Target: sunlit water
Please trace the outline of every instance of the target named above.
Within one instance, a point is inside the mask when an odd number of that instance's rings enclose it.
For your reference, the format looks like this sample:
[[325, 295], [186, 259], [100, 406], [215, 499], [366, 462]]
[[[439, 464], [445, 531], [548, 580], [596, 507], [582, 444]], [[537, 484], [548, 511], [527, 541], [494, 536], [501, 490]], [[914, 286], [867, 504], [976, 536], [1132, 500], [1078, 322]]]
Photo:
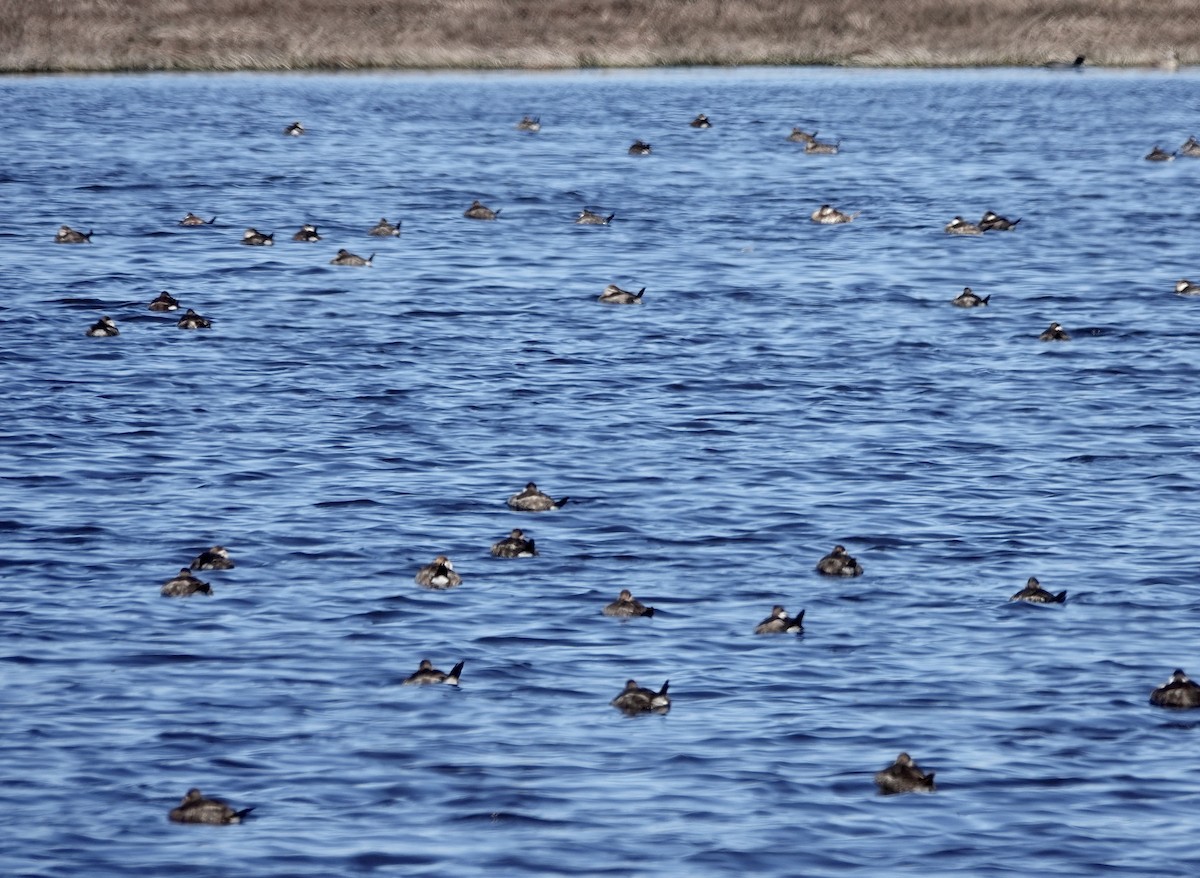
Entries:
[[[54, 77], [0, 80], [0, 290], [0, 524], [1, 874], [14, 876], [667, 875], [1195, 875], [1197, 717], [1152, 708], [1146, 695], [1177, 667], [1200, 668], [1195, 526], [1200, 455], [1200, 300], [1172, 295], [1174, 280], [1199, 275], [1200, 160], [1142, 161], [1156, 141], [1171, 150], [1197, 129], [1196, 73], [698, 71], [596, 74]], [[172, 825], [165, 815], [191, 785], [256, 811], [245, 825], [222, 828]], [[228, 545], [237, 569], [206, 574], [212, 598], [162, 599], [158, 587], [206, 545]], [[871, 778], [905, 749], [938, 778], [936, 794], [880, 798]], [[629, 677], [674, 695], [669, 715], [625, 718], [608, 704]], [[1016, 231], [963, 240], [941, 232], [954, 214], [976, 220], [987, 208], [1022, 220]], [[210, 332], [184, 332], [145, 305], [164, 288], [214, 322]], [[775, 603], [807, 611], [804, 637], [756, 637], [750, 632]], [[530, 480], [571, 502], [555, 513], [517, 515], [503, 501]], [[417, 588], [414, 571], [441, 552], [451, 556], [465, 583], [448, 593]], [[399, 685], [425, 656], [443, 669], [466, 659], [461, 688]], [[812, 567], [838, 541], [865, 566], [861, 579], [823, 579]], [[539, 558], [494, 560], [487, 548], [517, 526], [538, 540]], [[659, 612], [625, 624], [599, 614], [624, 586]], [[809, 156], [785, 137], [795, 124], [842, 142], [839, 156]], [[1030, 574], [1069, 600], [1051, 608], [1008, 603]], [[815, 226], [807, 217], [823, 201], [862, 215], [848, 226]], [[647, 291], [641, 308], [597, 304], [606, 283]], [[370, 269], [329, 266], [338, 247], [376, 258]], [[92, 245], [54, 245], [60, 224], [95, 232]], [[584, 205], [617, 215], [608, 228], [572, 225]], [[366, 237], [379, 216], [404, 222], [400, 239]], [[948, 304], [967, 285], [992, 304], [969, 312]], [[462, 218], [474, 198], [502, 211], [492, 224]], [[119, 338], [84, 337], [103, 313], [118, 321]], [[238, 244], [249, 226], [277, 235], [272, 249]], [[1052, 319], [1075, 336], [1067, 345], [1036, 340]], [[319, 226], [321, 243], [289, 241], [303, 222]], [[188, 210], [218, 220], [200, 229], [175, 225]], [[540, 135], [513, 130], [522, 114], [541, 116]], [[625, 155], [635, 137], [654, 145], [646, 158]], [[687, 127], [702, 110], [714, 128]]]

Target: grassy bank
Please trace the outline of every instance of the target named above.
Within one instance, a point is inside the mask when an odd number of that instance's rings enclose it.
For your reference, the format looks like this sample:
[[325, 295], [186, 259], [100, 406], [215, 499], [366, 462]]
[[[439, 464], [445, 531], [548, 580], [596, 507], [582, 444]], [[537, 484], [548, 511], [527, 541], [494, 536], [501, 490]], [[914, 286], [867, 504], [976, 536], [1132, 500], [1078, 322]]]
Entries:
[[1183, 64], [1200, 63], [1200, 30], [1193, 25], [1196, 0], [761, 0], [307, 0], [0, 0], [0, 71], [429, 68], [552, 68], [702, 64], [834, 64], [864, 66], [1034, 65], [1084, 54], [1090, 63], [1114, 66], [1156, 65], [1175, 51]]

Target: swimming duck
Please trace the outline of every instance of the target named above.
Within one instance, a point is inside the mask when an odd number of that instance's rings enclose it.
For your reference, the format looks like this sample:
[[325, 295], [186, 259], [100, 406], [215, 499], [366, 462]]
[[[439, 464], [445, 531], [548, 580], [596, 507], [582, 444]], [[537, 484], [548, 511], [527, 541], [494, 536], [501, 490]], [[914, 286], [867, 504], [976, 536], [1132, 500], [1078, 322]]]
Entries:
[[1069, 62], [1055, 61], [1047, 62], [1042, 66], [1047, 69], [1070, 70], [1082, 70], [1085, 60], [1085, 56], [1080, 55], [1075, 58], [1073, 62]]
[[802, 622], [806, 611], [801, 610], [797, 617], [791, 618], [782, 606], [777, 605], [772, 608], [771, 615], [757, 625], [754, 634], [803, 633], [803, 628]]
[[514, 126], [518, 130], [535, 133], [541, 130], [540, 117], [535, 117], [526, 115]]
[[259, 233], [255, 228], [247, 228], [243, 234], [241, 244], [253, 246], [273, 246], [273, 233], [269, 234]]
[[446, 589], [460, 585], [463, 578], [453, 569], [451, 561], [444, 555], [439, 555], [430, 563], [422, 567], [415, 576], [415, 581], [421, 586], [433, 589]]
[[211, 320], [200, 315], [190, 308], [188, 308], [185, 314], [178, 319], [177, 327], [186, 330], [207, 329], [211, 328]]
[[815, 136], [812, 140], [805, 143], [804, 150], [806, 154], [821, 154], [830, 155], [837, 154], [840, 149], [840, 140], [834, 143], [816, 141]]
[[1200, 284], [1193, 283], [1186, 279], [1181, 279], [1175, 283], [1175, 292], [1180, 295], [1200, 295]]
[[493, 210], [485, 206], [479, 200], [474, 200], [469, 208], [464, 213], [465, 217], [478, 220], [495, 220], [498, 216], [501, 210]]
[[148, 310], [159, 312], [173, 311], [179, 309], [179, 303], [168, 291], [162, 291], [148, 306]]
[[816, 567], [817, 572], [825, 575], [840, 576], [857, 576], [863, 574], [863, 569], [854, 558], [848, 555], [845, 547], [839, 544], [834, 546], [830, 553], [820, 559]]
[[1067, 591], [1060, 592], [1056, 595], [1042, 588], [1037, 578], [1031, 576], [1023, 589], [1011, 597], [1009, 601], [1022, 601], [1034, 603], [1064, 603], [1067, 595]]
[[115, 322], [110, 316], [103, 316], [85, 332], [87, 337], [114, 337], [120, 334]]
[[190, 570], [218, 570], [233, 569], [236, 565], [231, 559], [228, 551], [225, 547], [217, 545], [203, 551], [190, 563]]
[[211, 595], [213, 593], [210, 585], [194, 576], [189, 568], [185, 567], [180, 569], [179, 574], [166, 582], [162, 587], [160, 592], [161, 596], [184, 597], [199, 594]]
[[954, 235], [966, 235], [975, 236], [982, 235], [983, 231], [980, 226], [966, 221], [960, 216], [955, 216], [944, 228], [946, 233]]
[[1039, 335], [1039, 340], [1044, 342], [1055, 341], [1069, 341], [1071, 337], [1058, 322], [1052, 322], [1048, 328]]
[[669, 681], [665, 681], [659, 692], [639, 687], [635, 680], [629, 679], [621, 693], [609, 703], [628, 715], [634, 715], [644, 712], [666, 713], [670, 707], [670, 699], [667, 693]]
[[1015, 220], [1010, 220], [995, 213], [989, 210], [985, 212], [979, 224], [980, 229], [984, 231], [1005, 231], [1014, 229], [1021, 220], [1019, 218]]
[[222, 800], [205, 798], [199, 789], [191, 788], [183, 798], [180, 805], [169, 812], [169, 819], [173, 822], [224, 825], [240, 823], [254, 808], [235, 810]]
[[823, 204], [811, 214], [811, 219], [814, 223], [823, 224], [840, 224], [852, 222], [862, 211], [859, 211], [852, 214], [848, 214], [837, 209], [827, 204]]
[[1190, 136], [1186, 142], [1178, 149], [1178, 154], [1188, 157], [1200, 157], [1200, 144], [1194, 136]]
[[331, 260], [329, 264], [343, 266], [371, 266], [375, 253], [365, 259], [344, 249], [339, 249], [337, 255]]
[[1200, 686], [1193, 681], [1180, 669], [1176, 669], [1167, 683], [1153, 690], [1150, 696], [1150, 702], [1156, 706], [1173, 708], [1188, 709], [1200, 707]]
[[403, 681], [403, 685], [418, 685], [442, 683], [455, 686], [459, 685], [461, 673], [466, 661], [459, 661], [448, 674], [434, 668], [430, 660], [422, 659], [417, 670]]
[[711, 123], [708, 117], [704, 113], [700, 113], [688, 124], [693, 128], [712, 128]]
[[292, 236], [292, 240], [298, 242], [316, 242], [321, 240], [316, 226], [311, 224], [305, 224]]
[[619, 594], [617, 600], [605, 606], [602, 611], [602, 615], [614, 617], [652, 617], [655, 611], [654, 607], [648, 607], [633, 597], [629, 589], [622, 589]]
[[189, 211], [184, 218], [179, 221], [178, 225], [183, 226], [201, 226], [215, 223], [216, 215], [211, 219], [206, 221], [201, 217]]
[[808, 144], [816, 141], [817, 130], [811, 133], [804, 132], [800, 127], [793, 127], [791, 134], [786, 138], [791, 142], [796, 142]]
[[598, 301], [611, 304], [641, 304], [645, 288], [641, 288], [638, 292], [635, 293], [621, 289], [614, 284], [609, 284], [598, 297]]
[[510, 558], [525, 557], [532, 557], [537, 555], [534, 540], [526, 538], [522, 530], [518, 528], [514, 528], [507, 537], [493, 544], [491, 548], [491, 555], [498, 557]]
[[57, 231], [55, 237], [55, 242], [62, 244], [78, 244], [91, 243], [91, 238], [94, 231], [83, 233], [73, 229], [67, 225], [62, 225]]
[[284, 131], [285, 135], [292, 136], [300, 136], [305, 133], [305, 129], [299, 121], [295, 121], [285, 127]]
[[378, 223], [368, 231], [368, 235], [380, 237], [397, 236], [401, 236], [401, 220], [394, 225], [389, 223], [384, 217]]
[[1172, 161], [1175, 157], [1175, 153], [1169, 153], [1164, 151], [1156, 144], [1152, 150], [1144, 158], [1148, 161], [1155, 161], [1159, 162]]
[[523, 511], [539, 512], [559, 509], [568, 502], [569, 496], [556, 500], [539, 490], [534, 482], [529, 482], [523, 490], [509, 497], [506, 504], [511, 508]]
[[892, 794], [923, 790], [931, 792], [935, 790], [934, 779], [935, 772], [923, 773], [909, 754], [902, 752], [891, 766], [876, 773], [874, 779], [882, 794]]
[[628, 149], [628, 155], [642, 156], [651, 154], [652, 150], [651, 145], [639, 139], [638, 138]]
[[574, 222], [578, 224], [604, 225], [609, 223], [616, 216], [614, 214], [605, 215], [593, 212], [584, 207]]
[[964, 287], [962, 293], [958, 295], [955, 299], [951, 300], [951, 304], [958, 307], [969, 308], [974, 307], [987, 306], [991, 296], [981, 297], [974, 293], [970, 287]]

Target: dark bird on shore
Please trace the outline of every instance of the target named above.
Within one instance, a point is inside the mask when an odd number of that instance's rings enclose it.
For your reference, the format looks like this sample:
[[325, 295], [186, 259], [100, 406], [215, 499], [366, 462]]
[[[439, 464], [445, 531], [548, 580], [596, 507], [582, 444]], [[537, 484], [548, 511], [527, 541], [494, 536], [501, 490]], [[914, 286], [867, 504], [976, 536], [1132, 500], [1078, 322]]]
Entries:
[[598, 297], [598, 301], [610, 304], [641, 304], [645, 290], [644, 286], [636, 293], [622, 289], [614, 284], [609, 284]]
[[626, 684], [624, 690], [609, 703], [628, 715], [634, 715], [645, 712], [666, 713], [670, 707], [670, 699], [667, 692], [670, 681], [666, 681], [658, 692], [640, 687], [634, 680], [630, 679]]
[[373, 260], [375, 253], [372, 253], [370, 257], [364, 258], [348, 251], [344, 249], [339, 249], [337, 255], [331, 260], [329, 264], [341, 266], [372, 266]]
[[149, 310], [157, 312], [165, 312], [177, 310], [179, 307], [179, 302], [168, 291], [162, 291], [148, 306]]
[[64, 224], [57, 231], [55, 237], [55, 243], [66, 244], [80, 244], [91, 243], [91, 238], [93, 234], [92, 230], [86, 233], [79, 232]]
[[420, 661], [418, 670], [405, 679], [402, 685], [418, 685], [443, 683], [455, 686], [459, 685], [461, 674], [466, 661], [459, 661], [449, 673], [438, 670], [434, 668], [431, 661], [426, 658]]
[[769, 616], [757, 625], [754, 634], [803, 633], [803, 618], [806, 612], [802, 609], [797, 617], [790, 617], [783, 606], [775, 605]]
[[86, 331], [86, 336], [91, 337], [112, 337], [120, 335], [119, 330], [115, 322], [111, 317], [106, 315], [102, 317]]
[[1061, 591], [1056, 595], [1042, 588], [1037, 578], [1031, 576], [1022, 590], [1010, 597], [1009, 601], [1021, 601], [1033, 603], [1064, 603], [1067, 595], [1067, 591]]
[[197, 594], [211, 595], [213, 593], [210, 585], [193, 575], [189, 568], [185, 567], [180, 570], [179, 574], [166, 582], [162, 587], [160, 592], [162, 596], [177, 597], [185, 597]]
[[235, 565], [226, 547], [215, 545], [200, 553], [190, 564], [190, 570], [220, 570], [233, 569]]
[[821, 574], [833, 576], [857, 576], [863, 574], [863, 568], [855, 559], [848, 554], [844, 546], [839, 544], [834, 546], [829, 554], [821, 558], [815, 568]]
[[951, 300], [951, 304], [960, 307], [967, 308], [987, 306], [990, 300], [990, 295], [985, 297], [981, 297], [974, 293], [970, 287], [964, 287], [962, 293], [958, 295], [955, 299]]
[[652, 617], [655, 612], [655, 608], [646, 606], [634, 597], [629, 589], [621, 589], [617, 599], [604, 607], [602, 611], [603, 615], [613, 617]]
[[506, 504], [511, 508], [522, 511], [540, 512], [559, 509], [568, 502], [569, 497], [565, 497], [555, 500], [549, 495], [539, 490], [534, 482], [529, 482], [523, 490], [509, 497]]
[[179, 221], [178, 225], [188, 227], [201, 226], [215, 223], [216, 216], [209, 220], [205, 220], [201, 217], [189, 211], [184, 218]]
[[199, 789], [191, 788], [183, 798], [180, 805], [169, 812], [169, 819], [174, 822], [219, 825], [239, 824], [254, 808], [252, 807], [236, 810], [223, 801], [204, 797]]
[[431, 589], [442, 590], [460, 585], [462, 581], [461, 575], [455, 571], [449, 558], [444, 555], [439, 555], [431, 562], [420, 569], [415, 576], [415, 581], [420, 585]]
[[298, 242], [316, 242], [321, 240], [317, 227], [311, 224], [305, 224], [292, 236], [292, 240]]
[[507, 537], [491, 545], [491, 554], [497, 557], [512, 558], [537, 556], [534, 540], [526, 538], [522, 530], [518, 528], [514, 528]]
[[1044, 342], [1057, 341], [1069, 341], [1071, 337], [1058, 322], [1052, 322], [1048, 328], [1039, 335], [1039, 340]]
[[934, 772], [924, 774], [909, 754], [902, 752], [891, 766], [876, 773], [874, 779], [882, 794], [892, 794], [916, 791], [935, 791]]
[[244, 231], [241, 241], [242, 244], [252, 246], [273, 246], [273, 233], [265, 234], [259, 232], [253, 228], [249, 228]]
[[181, 316], [177, 322], [177, 327], [186, 330], [209, 329], [212, 325], [211, 320], [199, 314], [189, 307], [185, 314]]
[[1180, 669], [1176, 669], [1169, 680], [1163, 685], [1153, 690], [1150, 696], [1150, 703], [1157, 706], [1164, 707], [1182, 709], [1200, 708], [1200, 686], [1193, 681]]
[[1021, 220], [1019, 218], [1015, 220], [1010, 220], [989, 210], [984, 213], [978, 226], [984, 231], [1006, 231], [1013, 230]]

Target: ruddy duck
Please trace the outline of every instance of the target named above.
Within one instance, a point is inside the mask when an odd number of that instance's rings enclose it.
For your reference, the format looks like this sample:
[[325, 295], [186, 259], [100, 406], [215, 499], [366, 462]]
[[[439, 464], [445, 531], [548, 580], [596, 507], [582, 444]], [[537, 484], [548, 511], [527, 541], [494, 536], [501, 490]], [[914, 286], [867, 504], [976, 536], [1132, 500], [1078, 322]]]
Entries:
[[201, 552], [190, 564], [190, 570], [218, 570], [233, 569], [236, 565], [231, 559], [228, 551], [225, 547], [217, 545]]
[[506, 503], [510, 508], [523, 511], [539, 512], [559, 509], [568, 502], [569, 496], [556, 500], [539, 490], [534, 482], [529, 482], [523, 490], [509, 497]]
[[421, 568], [415, 576], [415, 581], [421, 586], [433, 589], [447, 589], [460, 585], [463, 579], [453, 568], [451, 562], [446, 555], [439, 555], [430, 563]]
[[645, 288], [641, 288], [638, 292], [635, 293], [621, 289], [614, 284], [609, 284], [598, 297], [598, 301], [611, 304], [641, 304]]
[[605, 606], [602, 611], [602, 615], [614, 617], [638, 617], [642, 616], [651, 617], [655, 614], [655, 608], [646, 606], [632, 596], [630, 590], [622, 589], [619, 594], [617, 600]]
[[835, 576], [857, 576], [863, 574], [863, 569], [854, 558], [848, 555], [845, 547], [839, 544], [834, 546], [830, 553], [820, 559], [815, 569], [821, 574]]
[[758, 624], [754, 630], [754, 634], [803, 633], [803, 628], [802, 622], [806, 611], [801, 610], [798, 616], [791, 618], [782, 606], [777, 605], [772, 608], [770, 616]]
[[874, 779], [882, 794], [892, 794], [916, 791], [935, 791], [934, 772], [924, 774], [909, 754], [902, 752], [891, 766], [876, 773]]
[[469, 208], [464, 213], [465, 217], [477, 220], [495, 220], [502, 210], [493, 210], [487, 207], [477, 200], [474, 200]]
[[970, 287], [964, 287], [962, 293], [952, 300], [951, 304], [959, 307], [968, 308], [984, 306], [988, 305], [991, 296], [981, 297], [974, 293]]
[[91, 243], [91, 238], [94, 231], [83, 233], [73, 229], [66, 225], [62, 225], [57, 231], [55, 237], [55, 242], [62, 244], [78, 244]]
[[1064, 603], [1067, 595], [1067, 591], [1060, 592], [1056, 595], [1042, 588], [1037, 578], [1031, 576], [1023, 589], [1011, 597], [1009, 601], [1022, 601], [1034, 603]]
[[985, 212], [979, 224], [980, 229], [984, 231], [1006, 231], [1014, 229], [1022, 219], [1010, 220], [995, 213], [989, 210]]
[[640, 156], [651, 155], [652, 149], [650, 144], [638, 139], [628, 149], [628, 155]]
[[177, 323], [178, 328], [187, 330], [206, 329], [211, 328], [211, 320], [196, 313], [193, 309], [189, 308], [184, 315], [180, 317]]
[[224, 825], [240, 823], [254, 808], [235, 810], [222, 800], [205, 798], [199, 789], [191, 788], [183, 798], [180, 805], [169, 812], [169, 819], [173, 822]]
[[700, 112], [689, 124], [691, 128], [712, 128], [711, 123], [708, 117], [704, 114]]
[[606, 216], [589, 210], [584, 207], [574, 222], [578, 224], [604, 225], [609, 224], [615, 216], [615, 213]]
[[397, 236], [401, 236], [401, 220], [394, 225], [389, 223], [384, 217], [378, 223], [368, 231], [368, 235], [380, 237]]
[[298, 242], [316, 242], [321, 240], [316, 226], [311, 224], [305, 224], [292, 236], [292, 240]]
[[525, 557], [532, 557], [537, 555], [534, 540], [526, 538], [522, 530], [518, 528], [514, 528], [507, 537], [493, 544], [491, 548], [491, 555], [498, 557], [510, 558]]
[[1193, 283], [1186, 279], [1181, 279], [1175, 283], [1175, 292], [1180, 295], [1200, 295], [1200, 284]]
[[160, 592], [161, 596], [184, 597], [199, 594], [211, 595], [213, 593], [210, 585], [194, 576], [189, 568], [185, 567], [180, 570], [179, 574], [166, 582], [162, 587]]
[[255, 246], [273, 246], [273, 233], [269, 234], [260, 233], [253, 228], [247, 228], [243, 234], [241, 244]]
[[103, 316], [85, 332], [87, 337], [114, 337], [120, 334], [115, 322], [110, 316]]
[[666, 713], [670, 707], [670, 699], [667, 693], [669, 681], [665, 681], [659, 692], [639, 687], [635, 681], [631, 679], [626, 683], [624, 690], [609, 703], [628, 715], [634, 715], [644, 712]]
[[148, 310], [159, 312], [173, 311], [179, 309], [179, 303], [168, 291], [162, 291], [148, 306]]
[[817, 154], [830, 155], [837, 154], [840, 149], [840, 140], [836, 142], [821, 142], [816, 140], [815, 135], [812, 140], [805, 143], [804, 150], [806, 154]]
[[541, 130], [540, 117], [535, 117], [526, 115], [514, 126], [518, 130], [535, 133]]
[[955, 216], [944, 228], [946, 233], [954, 235], [966, 235], [975, 236], [982, 235], [983, 231], [980, 226], [966, 221], [960, 216]]
[[292, 136], [300, 136], [305, 133], [305, 129], [299, 121], [295, 121], [284, 128], [285, 135]]
[[215, 223], [216, 215], [211, 219], [206, 221], [201, 217], [189, 211], [184, 218], [179, 221], [178, 225], [183, 226], [201, 226]]
[[1172, 161], [1175, 157], [1175, 153], [1169, 153], [1164, 151], [1156, 144], [1151, 151], [1144, 158], [1148, 161], [1155, 161], [1159, 162]]
[[817, 130], [811, 133], [807, 133], [798, 127], [793, 127], [792, 131], [787, 140], [791, 142], [796, 142], [808, 144], [816, 141]]
[[1194, 136], [1190, 136], [1186, 142], [1178, 149], [1178, 154], [1188, 157], [1200, 157], [1200, 144]]
[[1055, 341], [1069, 341], [1071, 337], [1058, 322], [1052, 322], [1048, 328], [1039, 335], [1039, 340], [1044, 342]]
[[330, 264], [342, 266], [371, 266], [375, 253], [365, 259], [344, 249], [340, 249], [334, 258], [330, 260]]
[[417, 670], [403, 681], [403, 685], [418, 685], [444, 683], [455, 686], [459, 685], [461, 673], [466, 661], [459, 661], [448, 674], [434, 668], [431, 661], [427, 659], [422, 659]]
[[852, 222], [861, 212], [861, 211], [850, 214], [845, 213], [827, 204], [823, 204], [811, 214], [811, 219], [814, 223], [823, 224], [840, 224]]
[[1150, 703], [1157, 706], [1173, 708], [1188, 709], [1200, 707], [1200, 686], [1194, 682], [1180, 669], [1176, 669], [1170, 680], [1162, 686], [1153, 690], [1150, 696]]

